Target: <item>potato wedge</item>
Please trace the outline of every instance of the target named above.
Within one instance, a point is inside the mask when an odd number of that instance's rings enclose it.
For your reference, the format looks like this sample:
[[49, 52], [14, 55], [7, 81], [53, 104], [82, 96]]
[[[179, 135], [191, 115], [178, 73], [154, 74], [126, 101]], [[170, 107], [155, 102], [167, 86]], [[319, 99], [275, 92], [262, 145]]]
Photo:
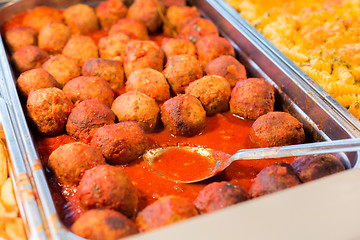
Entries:
[[8, 177], [7, 160], [7, 154], [6, 150], [5, 145], [1, 139], [0, 142], [0, 186], [2, 186], [5, 181], [6, 181]]
[[15, 198], [13, 187], [12, 183], [10, 178], [8, 178], [2, 186], [1, 189], [1, 200], [6, 210], [11, 212], [15, 211], [18, 212], [18, 210]]
[[19, 216], [18, 218], [6, 222], [5, 225], [6, 234], [9, 236], [9, 239], [20, 240], [26, 239], [26, 235], [22, 219]]

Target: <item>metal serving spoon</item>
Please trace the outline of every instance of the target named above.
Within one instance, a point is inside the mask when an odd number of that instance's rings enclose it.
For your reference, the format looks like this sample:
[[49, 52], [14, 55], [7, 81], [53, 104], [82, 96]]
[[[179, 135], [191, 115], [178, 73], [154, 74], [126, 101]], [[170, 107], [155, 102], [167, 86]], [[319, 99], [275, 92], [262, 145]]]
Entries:
[[[164, 148], [151, 149], [144, 153], [143, 158], [150, 166], [162, 176], [170, 180], [181, 183], [192, 183], [202, 181], [207, 179], [222, 171], [229, 166], [232, 162], [240, 160], [247, 160], [276, 158], [298, 156], [316, 154], [342, 152], [360, 151], [360, 138], [348, 139], [311, 143], [268, 148], [264, 148], [244, 149], [240, 150], [233, 155], [209, 148], [184, 146], [171, 146]], [[180, 180], [182, 179], [174, 179], [163, 172], [159, 172], [156, 166], [156, 161], [165, 153], [172, 149], [181, 150], [199, 154], [207, 159], [212, 164], [213, 168], [203, 176], [192, 179]]]

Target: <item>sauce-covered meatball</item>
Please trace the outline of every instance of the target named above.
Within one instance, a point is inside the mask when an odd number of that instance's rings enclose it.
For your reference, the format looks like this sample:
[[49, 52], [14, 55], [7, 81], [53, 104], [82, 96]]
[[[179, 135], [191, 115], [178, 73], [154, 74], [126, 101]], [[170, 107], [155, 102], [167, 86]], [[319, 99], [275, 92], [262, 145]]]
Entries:
[[65, 9], [64, 14], [65, 21], [68, 26], [73, 33], [87, 34], [98, 30], [99, 29], [98, 22], [94, 9], [93, 9], [87, 5], [83, 4], [75, 4]]
[[76, 194], [79, 199], [80, 204], [83, 208], [88, 209], [99, 208], [116, 210], [129, 217], [133, 217], [137, 213], [138, 201], [137, 191], [124, 169], [106, 164], [107, 165], [99, 165], [91, 169], [86, 170], [77, 188]]
[[110, 107], [114, 99], [114, 94], [108, 82], [107, 82], [101, 78], [92, 76], [82, 76], [75, 78], [66, 83], [63, 89], [64, 92], [73, 103], [77, 104], [84, 100], [89, 99], [96, 99], [106, 105]]
[[258, 197], [272, 193], [301, 184], [299, 179], [290, 164], [284, 163], [279, 163], [277, 164], [271, 165], [265, 168], [259, 172], [255, 179], [250, 192], [251, 197], [254, 198]]
[[230, 84], [232, 88], [233, 88], [238, 81], [244, 80], [247, 78], [246, 74], [246, 70], [244, 66], [235, 58], [232, 56], [227, 55], [223, 55], [210, 61], [205, 67], [204, 69], [204, 73], [208, 75], [218, 75], [224, 77]]
[[39, 47], [49, 52], [50, 53], [60, 53], [71, 36], [71, 31], [65, 24], [52, 22], [46, 25], [40, 30], [38, 38]]
[[43, 63], [42, 68], [51, 74], [56, 80], [60, 85], [62, 87], [70, 80], [79, 76], [81, 72], [80, 67], [77, 62], [71, 58], [65, 56], [60, 54], [61, 55], [56, 55], [51, 57], [50, 59]]
[[160, 103], [165, 101], [170, 98], [170, 87], [163, 74], [160, 72], [150, 68], [143, 68], [145, 69], [140, 69], [133, 72], [128, 78], [126, 83], [126, 87], [127, 91], [136, 91], [141, 92], [151, 97]]
[[203, 77], [203, 73], [201, 65], [198, 60], [194, 56], [188, 55], [177, 55], [169, 58], [164, 70], [163, 73], [170, 85], [173, 92], [177, 94], [185, 92], [185, 88], [192, 82], [202, 77]]
[[108, 163], [113, 164], [125, 164], [130, 162], [136, 159], [143, 154], [147, 147], [148, 143], [148, 139], [144, 131], [140, 125], [134, 122], [121, 122], [116, 124], [110, 125], [106, 125], [98, 129], [93, 136], [91, 141], [91, 145], [97, 148], [103, 155], [106, 159]]
[[5, 40], [11, 52], [15, 52], [17, 50], [21, 47], [32, 45], [36, 46], [38, 41], [37, 40], [37, 36], [38, 36], [37, 32], [34, 28], [26, 26], [17, 26], [5, 31]]
[[99, 49], [99, 53], [101, 58], [119, 61], [119, 62], [123, 62], [124, 58], [124, 54], [126, 49], [126, 45], [130, 42], [130, 38], [126, 35], [122, 33], [118, 33], [116, 34], [107, 36], [100, 38], [98, 45]]
[[279, 112], [270, 112], [266, 114], [259, 117], [253, 124], [250, 131], [251, 140], [260, 147], [268, 147], [281, 146], [295, 144], [302, 144], [305, 140], [305, 135], [302, 123], [288, 113], [284, 112]]
[[197, 51], [195, 46], [190, 40], [178, 38], [164, 38], [162, 41], [161, 48], [164, 52], [166, 56], [167, 59], [172, 56], [179, 55], [184, 55], [182, 54], [191, 55], [197, 58]]
[[164, 125], [172, 135], [192, 136], [197, 134], [201, 132], [205, 127], [206, 112], [202, 106], [200, 101], [195, 97], [191, 95], [183, 94], [184, 95], [179, 95], [166, 101], [161, 108], [161, 119]]
[[66, 130], [68, 134], [76, 140], [79, 141], [79, 140], [86, 143], [89, 143], [97, 129], [105, 125], [115, 124], [115, 115], [110, 108], [99, 101], [95, 99], [89, 99], [81, 102], [75, 107], [72, 110], [68, 118], [66, 126]]
[[226, 79], [220, 76], [214, 75], [209, 75], [211, 76], [206, 76], [191, 83], [189, 85], [185, 90], [186, 94], [192, 95], [198, 98], [202, 104], [205, 110], [207, 115], [211, 115], [222, 112], [227, 111], [229, 107], [229, 101], [231, 93], [231, 89], [230, 85], [226, 80]]
[[127, 8], [124, 3], [120, 0], [106, 0], [108, 1], [101, 2], [96, 8], [96, 15], [98, 18], [103, 29], [108, 30], [109, 30], [113, 23], [114, 23], [121, 18], [125, 17], [126, 16]]
[[345, 170], [343, 163], [338, 158], [331, 154], [319, 154], [317, 155], [311, 155], [298, 157], [293, 161], [292, 166], [302, 182], [307, 182]]
[[66, 122], [69, 115], [73, 106], [73, 105], [63, 92], [63, 91], [57, 88], [42, 88], [30, 92], [27, 101], [27, 108], [28, 114], [31, 120], [34, 124], [37, 130], [41, 133], [49, 135], [54, 135], [60, 133], [64, 131]]
[[61, 10], [56, 9], [44, 6], [38, 6], [40, 7], [36, 7], [27, 13], [23, 19], [23, 25], [26, 26], [34, 28], [38, 31], [46, 25], [52, 22], [63, 23], [63, 16]]
[[232, 89], [230, 104], [230, 110], [232, 113], [244, 118], [252, 120], [255, 120], [262, 115], [274, 111], [275, 95], [274, 89], [272, 85], [263, 79], [259, 78], [250, 78], [245, 80], [237, 82], [236, 86]]
[[83, 65], [85, 61], [91, 58], [97, 58], [98, 56], [98, 48], [96, 44], [93, 40], [93, 39], [87, 36], [81, 35], [74, 35], [76, 36], [71, 37], [63, 49], [62, 54], [73, 59], [77, 61], [77, 63], [81, 66]]
[[71, 143], [65, 144], [59, 147], [50, 154], [48, 161], [48, 165], [49, 169], [53, 171], [58, 181], [63, 184], [71, 186], [75, 186], [78, 185], [86, 170], [90, 169], [98, 165], [102, 165], [106, 163], [104, 158], [98, 150], [91, 146], [84, 143], [78, 142]]
[[243, 187], [227, 182], [215, 182], [209, 184], [202, 189], [199, 193], [197, 197], [194, 202], [194, 204], [198, 210], [202, 213], [206, 213], [221, 209], [243, 201], [247, 200], [247, 194]]
[[111, 109], [116, 115], [119, 122], [132, 121], [136, 122], [143, 128], [145, 132], [152, 132], [156, 127], [159, 120], [159, 114], [160, 110], [154, 99], [142, 93], [138, 92], [131, 91], [121, 95], [115, 99], [112, 105]]
[[118, 33], [122, 33], [128, 36], [132, 39], [143, 40], [147, 40], [149, 39], [148, 32], [146, 25], [142, 22], [136, 19], [130, 18], [124, 18], [117, 21], [117, 22], [112, 25], [109, 31], [109, 35], [113, 35]]
[[209, 20], [199, 17], [197, 17], [187, 23], [182, 29], [179, 35], [179, 37], [188, 39], [189, 40], [195, 43], [201, 38], [208, 35], [213, 35], [218, 36], [219, 34], [217, 27]]
[[163, 31], [166, 36], [171, 36], [175, 37], [176, 36], [180, 33], [182, 29], [187, 23], [196, 18], [200, 17], [200, 13], [198, 11], [196, 7], [184, 6], [180, 6], [172, 5], [167, 8], [166, 12], [166, 16], [167, 22], [164, 23], [163, 27]]
[[36, 46], [29, 45], [31, 46], [28, 46], [21, 47], [12, 55], [12, 59], [16, 69], [19, 73], [35, 68], [39, 68], [49, 57], [48, 53], [44, 50]]
[[158, 228], [180, 221], [187, 219], [194, 216], [199, 215], [195, 207], [188, 199], [177, 196], [170, 195], [159, 199], [155, 202], [149, 205], [140, 212], [136, 218], [136, 224], [141, 232], [152, 230]]
[[98, 240], [115, 240], [135, 234], [138, 232], [137, 228], [133, 222], [120, 213], [116, 211], [107, 209], [92, 209], [87, 211], [77, 219], [71, 228], [71, 231], [79, 236], [87, 239]]

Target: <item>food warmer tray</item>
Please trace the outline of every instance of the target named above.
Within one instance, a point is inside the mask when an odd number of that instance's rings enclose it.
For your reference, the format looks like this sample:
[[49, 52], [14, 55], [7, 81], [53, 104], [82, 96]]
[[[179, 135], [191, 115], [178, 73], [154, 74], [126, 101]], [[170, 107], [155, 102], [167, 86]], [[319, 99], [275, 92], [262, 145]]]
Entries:
[[[263, 44], [261, 40], [236, 20], [219, 2], [211, 0], [205, 1], [199, 1], [191, 0], [190, 5], [196, 6], [203, 15], [211, 20], [218, 26], [220, 33], [232, 43], [237, 53], [237, 58], [247, 67], [248, 77], [263, 77], [275, 86], [277, 103], [299, 119], [303, 124], [308, 137], [307, 141], [320, 141], [359, 137], [360, 133], [357, 128], [342, 115], [317, 92], [312, 88], [286, 63]], [[278, 216], [286, 215], [293, 205], [302, 205], [312, 201], [312, 197], [316, 195], [315, 200], [319, 201], [341, 190], [355, 193], [346, 180], [338, 181], [334, 179], [358, 176], [357, 168], [359, 160], [358, 152], [342, 154], [342, 159], [347, 168], [354, 168], [342, 173], [263, 197], [245, 202], [214, 213], [201, 216], [148, 233], [136, 235], [128, 239], [217, 239], [225, 234], [227, 239], [238, 239], [242, 232], [249, 232], [258, 222], [260, 229], [252, 236], [259, 236], [262, 222], [269, 218], [267, 207], [276, 212]], [[1, 40], [0, 45], [0, 75], [1, 109], [7, 121], [3, 121], [6, 137], [10, 147], [12, 169], [20, 168], [29, 178], [29, 184], [25, 186], [34, 191], [36, 197], [28, 203], [24, 197], [18, 196], [19, 205], [23, 206], [22, 211], [25, 218], [30, 239], [83, 239], [71, 233], [63, 226], [56, 211], [46, 180], [43, 169], [39, 165], [39, 156], [36, 149], [16, 90], [14, 74], [9, 63], [9, 59]], [[85, 2], [90, 5], [94, 5], [100, 1], [81, 1], [75, 0], [59, 1], [24, 0], [10, 2], [0, 10], [0, 24], [13, 15], [40, 5], [62, 8], [74, 3]], [[284, 231], [283, 227], [273, 228], [272, 232], [281, 234], [275, 239], [290, 239], [282, 237]], [[329, 186], [335, 187], [342, 184], [348, 187], [330, 191]], [[318, 218], [311, 216], [301, 222], [310, 223]], [[16, 183], [17, 192], [23, 188], [18, 180]], [[230, 229], [239, 220], [243, 225]], [[301, 213], [311, 213], [310, 209], [302, 209]], [[260, 211], [250, 213], [254, 208]], [[289, 225], [290, 219], [283, 222]], [[249, 234], [245, 239], [252, 239]], [[275, 216], [272, 221], [276, 222]]]

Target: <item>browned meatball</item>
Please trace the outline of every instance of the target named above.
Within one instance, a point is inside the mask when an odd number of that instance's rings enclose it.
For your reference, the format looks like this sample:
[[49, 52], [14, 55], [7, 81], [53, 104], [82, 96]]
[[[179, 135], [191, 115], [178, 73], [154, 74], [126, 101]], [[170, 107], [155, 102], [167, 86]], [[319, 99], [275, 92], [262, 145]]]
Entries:
[[303, 124], [299, 122], [296, 118], [292, 117], [289, 113], [283, 112], [270, 112], [266, 114], [259, 117], [253, 124], [250, 131], [251, 140], [260, 147], [268, 147], [281, 146], [295, 144], [302, 144], [305, 140], [305, 135], [303, 127]]
[[106, 105], [110, 107], [114, 99], [114, 94], [108, 82], [107, 82], [101, 78], [92, 76], [81, 76], [76, 78], [75, 78], [66, 83], [63, 89], [64, 92], [67, 96], [73, 103], [77, 104], [84, 100], [89, 99], [96, 99]]
[[38, 6], [40, 7], [36, 7], [30, 11], [26, 14], [23, 20], [23, 25], [26, 26], [34, 28], [38, 31], [46, 25], [52, 22], [62, 23], [63, 21], [63, 16], [61, 10], [59, 10], [52, 8], [44, 6]]
[[170, 98], [170, 87], [163, 74], [160, 72], [150, 68], [144, 68], [135, 71], [129, 76], [126, 83], [126, 87], [127, 91], [136, 91], [141, 92], [153, 98], [158, 102], [163, 102]]
[[50, 53], [60, 53], [71, 36], [71, 31], [65, 24], [52, 22], [46, 25], [40, 30], [38, 38], [39, 43], [39, 47], [49, 52]]
[[184, 55], [182, 54], [191, 55], [197, 58], [197, 53], [195, 45], [189, 40], [185, 39], [175, 38], [164, 38], [162, 42], [161, 48], [164, 52], [167, 58], [167, 59], [172, 56], [179, 55]]
[[319, 154], [317, 155], [312, 155], [297, 157], [292, 164], [291, 164], [297, 174], [302, 182], [307, 182], [345, 170], [345, 168], [343, 164], [338, 158], [331, 154]]
[[205, 74], [210, 75], [218, 75], [224, 77], [230, 84], [232, 88], [233, 88], [238, 81], [244, 80], [247, 78], [246, 74], [246, 70], [244, 66], [236, 59], [232, 56], [227, 55], [223, 55], [212, 60], [205, 66], [204, 70]]
[[160, 27], [162, 23], [162, 18], [161, 20], [160, 14], [165, 14], [163, 13], [159, 13], [159, 11], [163, 12], [164, 10], [162, 4], [161, 4], [156, 0], [135, 0], [133, 4], [129, 7], [127, 14], [127, 17], [130, 18], [136, 19], [144, 23], [149, 31], [150, 33], [154, 33]]
[[176, 135], [191, 136], [200, 133], [205, 127], [206, 113], [199, 100], [195, 97], [191, 95], [183, 94], [184, 95], [179, 95], [166, 101], [161, 108], [161, 119], [164, 125], [168, 130], [171, 134]]
[[206, 213], [221, 209], [243, 201], [247, 200], [247, 194], [243, 187], [227, 182], [214, 182], [204, 187], [199, 193], [197, 197], [194, 202], [194, 204], [198, 210], [202, 213]]
[[73, 108], [68, 118], [66, 126], [66, 130], [69, 135], [78, 141], [79, 140], [86, 143], [90, 143], [93, 136], [97, 129], [105, 125], [115, 124], [115, 115], [110, 108], [99, 101], [95, 99], [90, 99], [83, 101]]
[[83, 208], [88, 209], [99, 208], [116, 210], [129, 217], [133, 217], [137, 213], [138, 201], [137, 191], [130, 179], [124, 170], [120, 168], [106, 164], [107, 165], [99, 165], [86, 171], [85, 172], [77, 188], [76, 194], [79, 199], [80, 204]]
[[232, 89], [230, 104], [230, 110], [232, 113], [244, 118], [252, 120], [255, 120], [259, 117], [269, 112], [274, 111], [275, 95], [273, 86], [262, 78], [250, 78], [245, 80], [237, 82], [236, 86]]
[[73, 33], [87, 34], [98, 30], [99, 29], [98, 22], [94, 9], [84, 4], [75, 4], [65, 9], [64, 14], [65, 21], [68, 26]]
[[196, 46], [198, 55], [199, 62], [201, 63], [204, 68], [209, 62], [215, 59], [220, 56], [225, 55], [235, 56], [235, 52], [233, 47], [230, 42], [226, 39], [218, 36], [216, 35], [208, 35], [201, 38], [196, 42]]
[[114, 92], [119, 93], [122, 89], [124, 86], [124, 71], [121, 63], [117, 61], [110, 60], [99, 58], [91, 58], [84, 63], [82, 70], [82, 75], [85, 76], [96, 76], [101, 78], [108, 82], [111, 88]]
[[48, 160], [48, 165], [49, 169], [53, 171], [56, 177], [60, 183], [71, 186], [75, 186], [78, 185], [86, 170], [90, 169], [98, 165], [106, 164], [105, 159], [99, 151], [93, 147], [84, 143], [78, 142], [75, 142], [62, 145], [52, 152]]
[[40, 68], [29, 70], [27, 71], [22, 73], [17, 80], [17, 85], [20, 92], [26, 99], [32, 90], [34, 90], [42, 88], [59, 87], [59, 85], [52, 75], [50, 74], [46, 71]]
[[277, 164], [271, 165], [265, 168], [259, 172], [255, 179], [250, 192], [251, 197], [254, 198], [279, 191], [288, 188], [299, 185], [301, 183], [299, 179], [290, 164], [284, 163], [279, 163]]
[[27, 46], [21, 47], [13, 54], [12, 59], [14, 63], [16, 70], [21, 73], [22, 72], [33, 69], [34, 68], [39, 68], [49, 57], [48, 53], [44, 50], [36, 46], [29, 45], [31, 46]]
[[187, 23], [182, 29], [179, 35], [179, 37], [188, 39], [193, 42], [195, 43], [201, 38], [204, 36], [210, 35], [214, 35], [218, 36], [220, 34], [219, 33], [216, 26], [209, 20], [199, 17], [197, 17]]
[[99, 48], [99, 53], [101, 58], [119, 61], [119, 62], [123, 62], [125, 50], [126, 50], [126, 45], [130, 42], [130, 38], [126, 35], [122, 33], [118, 33], [113, 35], [103, 37], [100, 39], [98, 44]]
[[77, 219], [71, 228], [72, 232], [83, 238], [95, 240], [115, 240], [132, 235], [138, 232], [137, 228], [133, 222], [117, 211], [105, 209], [92, 209], [87, 211]]
[[111, 109], [117, 117], [119, 122], [128, 121], [132, 121], [136, 122], [143, 128], [145, 132], [152, 132], [156, 127], [159, 120], [159, 114], [160, 110], [154, 99], [142, 93], [138, 92], [131, 91], [121, 95], [115, 99], [112, 105]]
[[96, 15], [98, 18], [103, 29], [108, 30], [109, 30], [113, 23], [122, 18], [126, 16], [127, 8], [124, 3], [120, 0], [106, 0], [108, 1], [101, 2], [96, 8]]
[[5, 40], [11, 52], [15, 52], [17, 50], [21, 47], [32, 45], [36, 46], [37, 44], [37, 33], [35, 29], [31, 27], [25, 26], [18, 26], [10, 29], [5, 32]]
[[188, 199], [177, 196], [170, 195], [159, 199], [155, 202], [149, 205], [140, 212], [136, 218], [136, 224], [138, 227], [140, 232], [144, 232], [158, 228], [180, 221], [187, 219], [194, 216], [199, 215], [195, 207]]
[[83, 65], [85, 61], [91, 58], [97, 58], [98, 56], [98, 48], [94, 41], [90, 37], [82, 35], [76, 35], [72, 37], [71, 37], [63, 49], [62, 54], [73, 59], [77, 61], [77, 63], [81, 66]]
[[171, 36], [175, 37], [176, 36], [180, 33], [182, 29], [187, 23], [196, 18], [200, 17], [200, 13], [198, 11], [196, 7], [184, 6], [180, 6], [172, 5], [167, 8], [166, 12], [166, 16], [167, 22], [164, 23], [163, 27], [163, 31], [166, 36]]
[[193, 82], [189, 84], [185, 91], [186, 94], [192, 95], [198, 98], [202, 104], [205, 110], [207, 115], [211, 115], [222, 112], [227, 111], [229, 107], [229, 101], [231, 93], [231, 89], [230, 85], [226, 80], [226, 79], [220, 76], [214, 75], [209, 75], [211, 76], [206, 76]]
[[73, 59], [66, 56], [59, 54], [61, 55], [56, 55], [51, 57], [50, 59], [43, 63], [42, 68], [44, 69], [52, 75], [60, 85], [62, 87], [69, 81], [74, 78], [80, 76], [81, 71], [77, 61], [73, 60]]
[[150, 68], [154, 69], [158, 71], [162, 71], [164, 63], [164, 54], [158, 45], [153, 41], [145, 41], [133, 40], [127, 44], [127, 45], [124, 57], [124, 66], [126, 77], [129, 77], [131, 73], [138, 69], [145, 68]]
[[125, 164], [130, 162], [136, 159], [143, 154], [146, 149], [148, 144], [148, 140], [146, 135], [140, 125], [134, 122], [119, 122], [121, 123], [110, 125], [106, 125], [98, 129], [93, 136], [91, 143], [91, 145], [97, 148], [103, 155], [106, 159], [108, 163], [113, 164]]
[[147, 29], [145, 24], [142, 22], [136, 19], [128, 18], [124, 18], [117, 21], [117, 22], [112, 25], [109, 31], [109, 35], [113, 35], [118, 33], [122, 33], [127, 35], [132, 39], [144, 40], [148, 40], [149, 38]]
[[198, 60], [194, 56], [188, 55], [177, 55], [169, 58], [163, 72], [170, 85], [173, 92], [177, 94], [185, 92], [185, 88], [192, 82], [202, 77], [203, 77], [203, 73], [202, 68]]
[[69, 115], [73, 106], [71, 102], [61, 90], [57, 88], [42, 88], [30, 92], [27, 101], [27, 108], [28, 114], [31, 120], [39, 132], [50, 135], [54, 135], [60, 133], [64, 131], [66, 122]]

